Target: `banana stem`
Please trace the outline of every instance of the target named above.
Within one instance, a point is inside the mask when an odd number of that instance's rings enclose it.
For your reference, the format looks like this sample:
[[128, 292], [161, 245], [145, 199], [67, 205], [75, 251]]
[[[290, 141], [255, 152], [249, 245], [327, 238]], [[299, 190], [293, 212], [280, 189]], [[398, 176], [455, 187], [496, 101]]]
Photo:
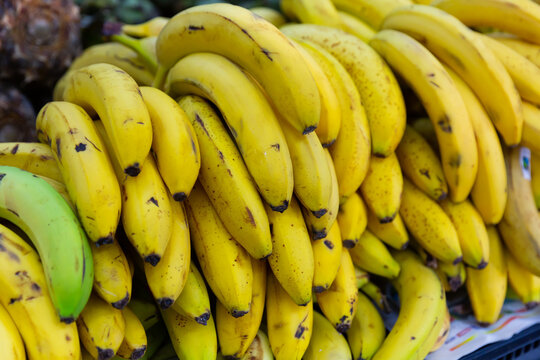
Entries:
[[158, 64], [155, 58], [146, 50], [141, 46], [140, 40], [131, 37], [124, 34], [116, 34], [111, 36], [111, 40], [124, 45], [130, 48], [138, 54], [144, 62], [150, 71], [155, 73], [158, 68]]
[[158, 65], [155, 77], [152, 86], [161, 90], [163, 86], [165, 81], [165, 76], [167, 75], [168, 69], [162, 66], [163, 65]]

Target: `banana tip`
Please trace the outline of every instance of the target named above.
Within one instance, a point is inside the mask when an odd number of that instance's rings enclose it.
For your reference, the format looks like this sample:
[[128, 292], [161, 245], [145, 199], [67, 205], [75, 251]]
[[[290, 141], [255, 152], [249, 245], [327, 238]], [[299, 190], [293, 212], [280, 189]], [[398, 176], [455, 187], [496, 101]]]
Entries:
[[342, 322], [336, 326], [336, 330], [340, 333], [344, 334], [345, 333], [349, 330], [350, 326], [350, 323], [344, 323]]
[[313, 288], [313, 292], [318, 293], [325, 292], [323, 291], [327, 290], [327, 287], [323, 286], [314, 286]]
[[234, 318], [238, 318], [243, 316], [247, 314], [249, 312], [247, 311], [237, 310], [233, 310], [232, 309], [231, 314]]
[[327, 209], [318, 209], [320, 210], [312, 211], [312, 213], [316, 218], [320, 218], [321, 217], [325, 214], [327, 213]]
[[124, 173], [132, 177], [136, 177], [140, 172], [141, 171], [140, 166], [138, 162], [137, 162], [132, 165], [131, 165], [124, 169]]
[[98, 360], [108, 360], [113, 358], [115, 354], [115, 352], [111, 349], [103, 349], [99, 347], [97, 347], [98, 356]]
[[174, 194], [173, 197], [174, 200], [180, 202], [184, 201], [187, 197], [187, 194], [184, 192], [178, 192]]
[[147, 346], [145, 345], [143, 345], [132, 352], [130, 359], [132, 360], [136, 360], [142, 358], [146, 352]]
[[306, 135], [312, 132], [316, 129], [316, 126], [311, 125], [313, 126], [309, 126], [304, 129], [302, 133], [304, 134], [302, 135]]
[[168, 309], [174, 303], [173, 299], [166, 297], [162, 298], [156, 299], [156, 301], [161, 309], [164, 310]]
[[459, 256], [459, 257], [455, 259], [452, 263], [454, 265], [456, 265], [462, 262], [463, 260], [463, 256]]
[[356, 244], [357, 242], [354, 240], [348, 239], [346, 239], [342, 241], [342, 245], [346, 248], [349, 249], [353, 248]]
[[195, 317], [195, 321], [200, 324], [206, 326], [208, 321], [210, 317], [210, 311], [207, 310], [206, 312], [201, 315], [197, 317]]
[[153, 266], [156, 266], [159, 262], [161, 258], [159, 255], [155, 254], [150, 254], [144, 258], [144, 261], [148, 263]]
[[113, 236], [111, 233], [106, 236], [99, 238], [96, 242], [96, 247], [98, 247], [104, 245], [112, 244], [114, 241]]
[[282, 213], [288, 208], [289, 202], [288, 200], [284, 200], [281, 205], [275, 206], [270, 205], [271, 209], [274, 211]]
[[75, 317], [71, 316], [67, 316], [69, 317], [60, 317], [60, 320], [62, 323], [69, 324], [73, 323], [75, 321]]
[[129, 303], [130, 299], [130, 294], [126, 292], [126, 296], [122, 299], [116, 302], [111, 303], [111, 305], [115, 308], [119, 310], [121, 310]]
[[486, 262], [483, 258], [480, 263], [477, 267], [477, 269], [479, 269], [480, 270], [485, 268], [488, 264], [488, 262]]

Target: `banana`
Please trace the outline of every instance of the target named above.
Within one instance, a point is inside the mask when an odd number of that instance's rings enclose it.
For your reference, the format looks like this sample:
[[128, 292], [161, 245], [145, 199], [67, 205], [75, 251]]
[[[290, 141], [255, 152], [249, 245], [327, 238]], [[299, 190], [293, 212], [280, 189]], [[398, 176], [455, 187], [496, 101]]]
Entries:
[[477, 173], [477, 149], [472, 126], [469, 120], [469, 116], [459, 93], [440, 62], [420, 43], [406, 34], [392, 30], [382, 30], [369, 43], [404, 79], [411, 86], [422, 102], [435, 129], [441, 152], [441, 161], [446, 180], [450, 189], [450, 198], [456, 202], [463, 201], [471, 191]]
[[389, 13], [394, 9], [411, 4], [411, 0], [379, 0], [375, 1], [365, 0], [332, 0], [336, 7], [341, 10], [346, 11], [350, 13], [364, 21], [375, 30], [379, 29], [382, 22], [388, 13]]
[[540, 153], [540, 145], [538, 142], [540, 139], [540, 110], [537, 106], [527, 102], [523, 100], [523, 112], [524, 116], [523, 135], [521, 145], [526, 146], [530, 149], [535, 152]]
[[[69, 359], [78, 360], [80, 356], [80, 347], [76, 325], [72, 323], [68, 325], [60, 321], [50, 296], [46, 283], [46, 276], [37, 253], [30, 245], [8, 228], [0, 224], [0, 264], [0, 285], [3, 289], [0, 293], [0, 340], [3, 352], [2, 356], [11, 359], [10, 352], [14, 355], [13, 359], [28, 359], [32, 360], [45, 359]], [[25, 353], [21, 338], [24, 342], [27, 354]], [[13, 321], [11, 327], [8, 321]]]
[[304, 355], [303, 359], [308, 360], [313, 360], [318, 359], [322, 360], [327, 359], [335, 359], [352, 360], [351, 351], [343, 335], [339, 333], [323, 315], [316, 311], [313, 312], [313, 330], [309, 345]]
[[479, 270], [468, 267], [466, 284], [468, 293], [476, 320], [482, 326], [487, 326], [495, 322], [498, 318], [502, 308], [506, 294], [507, 286], [507, 267], [505, 259], [504, 247], [495, 227], [489, 226], [487, 229], [489, 240], [490, 262], [483, 270]]
[[304, 305], [310, 302], [312, 297], [312, 288], [314, 273], [314, 259], [309, 236], [298, 201], [293, 197], [289, 205], [288, 209], [281, 213], [273, 211], [267, 206], [267, 213], [270, 225], [273, 247], [273, 252], [268, 258], [268, 262], [272, 271], [281, 285], [297, 305]]
[[193, 318], [196, 322], [202, 325], [207, 325], [207, 322], [211, 315], [210, 308], [210, 301], [206, 286], [203, 278], [193, 261], [192, 261], [185, 286], [177, 299], [171, 307], [174, 311], [186, 316]]
[[137, 24], [122, 24], [121, 29], [122, 33], [131, 36], [142, 38], [153, 36], [158, 36], [160, 32], [170, 19], [165, 17], [156, 16], [144, 22]]
[[404, 250], [408, 246], [409, 240], [409, 236], [399, 212], [396, 216], [393, 221], [389, 223], [381, 224], [379, 220], [375, 215], [375, 214], [368, 210], [367, 213], [367, 228], [377, 237], [388, 245], [398, 250]]
[[185, 211], [184, 205], [175, 201], [172, 194], [168, 193], [170, 203], [172, 212], [172, 226], [171, 235], [162, 257], [158, 264], [154, 266], [148, 263], [144, 263], [144, 271], [148, 285], [153, 296], [161, 309], [165, 309], [169, 307], [177, 300], [183, 289], [187, 281], [191, 259], [191, 248], [189, 227]]
[[502, 221], [498, 224], [498, 228], [503, 239], [508, 249], [523, 267], [537, 276], [540, 276], [540, 217], [534, 201], [530, 180], [530, 154], [529, 149], [521, 147], [517, 147], [506, 151], [505, 156], [508, 178], [508, 199], [504, 215]]
[[75, 214], [61, 196], [46, 182], [28, 172], [14, 167], [0, 166], [0, 217], [5, 218], [20, 228], [31, 240], [40, 256], [46, 278], [47, 289], [60, 320], [67, 323], [73, 322], [81, 312], [90, 295], [94, 275], [94, 271], [89, 242]]
[[93, 294], [89, 300], [77, 321], [77, 326], [81, 342], [84, 347], [93, 358], [107, 360], [113, 358], [120, 347], [124, 339], [126, 324], [122, 311], [114, 308], [112, 306]]
[[275, 114], [259, 87], [234, 63], [221, 55], [209, 53], [196, 53], [187, 56], [179, 61], [169, 72], [165, 86], [166, 92], [173, 96], [193, 94], [205, 97], [214, 102], [221, 112], [236, 143], [247, 167], [265, 201], [271, 205], [276, 211], [282, 211], [286, 209], [292, 195], [293, 187], [293, 170], [288, 147]]
[[395, 261], [390, 253], [381, 240], [368, 230], [365, 230], [361, 236], [358, 244], [349, 251], [353, 262], [359, 268], [371, 273], [391, 279], [395, 278], [399, 275], [400, 269], [399, 264]]
[[380, 311], [382, 311], [386, 313], [390, 313], [391, 309], [387, 299], [380, 288], [372, 282], [369, 281], [361, 287], [360, 291], [370, 298], [373, 303], [378, 307]]
[[303, 23], [322, 25], [337, 28], [342, 28], [342, 21], [334, 5], [331, 0], [280, 0], [280, 9], [290, 21], [297, 21]]
[[502, 34], [498, 33], [492, 33], [488, 35], [494, 38], [494, 39], [512, 49], [523, 56], [538, 67], [540, 67], [540, 45], [527, 42], [517, 37], [509, 35], [505, 33]]
[[115, 238], [112, 243], [98, 247], [96, 243], [91, 244], [92, 253], [94, 268], [94, 282], [93, 289], [97, 295], [117, 309], [123, 309], [129, 302], [131, 298], [132, 286], [132, 279], [127, 259], [121, 247]]
[[494, 27], [500, 30], [515, 34], [524, 39], [540, 45], [540, 6], [532, 1], [524, 0], [513, 0], [510, 2], [502, 0], [435, 0], [431, 5], [437, 7], [454, 16], [467, 26], [483, 26]]
[[353, 248], [358, 242], [367, 225], [367, 211], [365, 203], [357, 193], [354, 193], [340, 206], [337, 218], [339, 225], [343, 246], [347, 248]]
[[184, 96], [178, 104], [183, 108], [192, 124], [197, 137], [200, 148], [202, 166], [198, 178], [201, 184], [205, 189], [213, 205], [224, 224], [235, 240], [241, 244], [252, 257], [260, 259], [267, 256], [272, 252], [272, 247], [267, 216], [261, 199], [237, 148], [224, 127], [219, 116], [208, 102], [196, 96]]
[[347, 332], [356, 313], [358, 293], [354, 264], [353, 263], [348, 249], [343, 247], [340, 266], [334, 281], [328, 290], [316, 294], [317, 302], [323, 313], [336, 329], [338, 332], [343, 333]]
[[250, 11], [256, 15], [261, 17], [275, 26], [279, 28], [281, 26], [286, 23], [286, 20], [282, 14], [277, 10], [273, 8], [264, 6], [257, 6], [249, 9]]
[[63, 183], [63, 178], [53, 153], [50, 146], [40, 143], [5, 142], [0, 145], [0, 166], [13, 166], [40, 176], [43, 176], [54, 180]]
[[[169, 340], [169, 336], [165, 325], [162, 321], [154, 326], [148, 329], [147, 334], [147, 349], [145, 355], [141, 359], [143, 360], [154, 359], [154, 356], [157, 360], [158, 351], [164, 346], [165, 340], [172, 348], [172, 345]], [[165, 358], [170, 360], [170, 357]], [[175, 354], [173, 349], [172, 353]]]
[[63, 183], [44, 176], [39, 175], [35, 175], [44, 180], [59, 193], [66, 202], [69, 205], [73, 212], [77, 211], [76, 210], [67, 191], [66, 187]]
[[420, 190], [408, 180], [404, 178], [404, 190], [400, 210], [400, 214], [409, 230], [413, 236], [428, 253], [439, 260], [450, 262], [456, 264], [462, 261], [462, 253], [456, 229], [448, 216], [439, 205]]
[[208, 318], [208, 322], [205, 326], [197, 322], [192, 318], [176, 312], [172, 307], [162, 311], [163, 318], [165, 323], [174, 348], [179, 359], [190, 359], [213, 360], [217, 358], [217, 338], [214, 321], [212, 315]]
[[[440, 201], [446, 198], [448, 193], [448, 187], [439, 157], [420, 133], [408, 124], [403, 137], [396, 151], [396, 154], [401, 168], [405, 176], [421, 190], [435, 201]], [[480, 155], [479, 157], [479, 173], [480, 171]]]
[[[438, 335], [443, 325], [446, 308], [445, 294], [439, 279], [433, 270], [423, 265], [419, 257], [410, 251], [395, 252], [394, 256], [402, 268], [397, 279], [392, 281], [398, 292], [401, 306], [397, 320], [390, 332], [377, 351], [372, 359], [376, 360], [391, 359], [410, 359], [421, 348], [427, 348], [424, 354], [420, 354], [413, 358], [423, 359], [434, 345], [436, 338], [428, 339], [433, 332]], [[421, 317], [422, 321], [418, 321]]]
[[216, 322], [217, 334], [222, 355], [237, 359], [242, 358], [248, 351], [252, 343], [256, 338], [262, 320], [266, 295], [266, 261], [252, 259], [253, 277], [253, 287], [250, 311], [245, 315], [239, 318], [235, 318], [229, 313], [221, 303], [216, 302]]
[[196, 183], [186, 204], [192, 244], [202, 269], [205, 278], [213, 292], [221, 303], [233, 317], [241, 317], [249, 312], [252, 297], [253, 279], [253, 274], [250, 256], [231, 236], [219, 218], [202, 186]]
[[540, 155], [533, 151], [531, 154], [531, 186], [533, 193], [536, 206], [540, 211]]
[[147, 346], [147, 336], [142, 323], [132, 310], [127, 307], [122, 310], [122, 312], [125, 322], [125, 331], [124, 338], [117, 352], [118, 356], [124, 359], [137, 360], [144, 356]]
[[439, 203], [452, 222], [456, 230], [463, 255], [463, 261], [469, 266], [478, 269], [483, 269], [489, 263], [489, 242], [488, 237], [484, 223], [479, 213], [470, 201], [466, 200], [460, 203], [454, 203], [447, 199]]
[[267, 360], [272, 360], [274, 359], [270, 345], [269, 340], [266, 334], [262, 330], [258, 330], [257, 334], [255, 338], [249, 347], [245, 354], [240, 360], [250, 360], [254, 359]]
[[158, 308], [155, 304], [153, 300], [149, 299], [144, 299], [135, 297], [130, 300], [130, 302], [128, 305], [129, 309], [136, 315], [143, 325], [145, 331], [150, 329], [160, 321], [160, 314]]
[[313, 304], [312, 300], [303, 306], [297, 305], [287, 293], [276, 278], [268, 268], [267, 277], [266, 308], [266, 316], [268, 337], [272, 351], [276, 360], [301, 360], [309, 344], [312, 335], [313, 327]]
[[385, 223], [392, 222], [399, 210], [403, 185], [403, 176], [398, 159], [394, 153], [384, 158], [372, 157], [369, 164], [369, 170], [360, 188], [364, 200], [366, 204], [379, 220], [380, 223]]
[[[315, 25], [303, 24], [284, 25], [281, 29], [284, 34], [295, 39], [312, 41], [323, 47], [334, 56], [345, 68], [349, 73], [357, 87], [368, 120], [371, 133], [371, 147], [373, 155], [383, 157], [389, 156], [396, 148], [403, 134], [406, 123], [405, 107], [403, 97], [397, 81], [389, 67], [384, 61], [371, 47], [355, 36], [348, 34], [341, 30]], [[342, 130], [347, 132], [343, 125]]]
[[[166, 185], [176, 201], [183, 201], [189, 194], [197, 178], [201, 164], [199, 146], [193, 127], [185, 113], [176, 101], [160, 90], [150, 87], [143, 86], [140, 89], [151, 119], [153, 137], [152, 148], [159, 171]], [[178, 173], [181, 168], [181, 175]]]
[[95, 128], [92, 120], [84, 110], [77, 105], [66, 102], [49, 102], [40, 111], [36, 120], [36, 127], [39, 141], [50, 145], [61, 172], [64, 182], [77, 211], [80, 220], [89, 238], [98, 246], [111, 243], [120, 217], [121, 205], [121, 195], [120, 188], [106, 150]]
[[505, 164], [500, 141], [492, 122], [478, 99], [464, 81], [450, 68], [446, 67], [447, 72], [450, 75], [464, 102], [469, 115], [476, 139], [476, 143], [478, 148], [478, 170], [476, 179], [471, 192], [471, 197], [474, 204], [486, 224], [495, 224], [499, 222], [503, 215], [507, 199], [507, 177]]
[[[440, 331], [437, 335], [437, 339], [435, 343], [431, 349], [430, 348], [429, 353], [433, 352], [437, 350], [444, 345], [445, 342], [448, 337], [450, 332], [451, 320], [450, 312], [449, 311], [447, 307], [446, 309], [443, 326]], [[434, 336], [433, 334], [430, 336]]]
[[328, 232], [331, 228], [336, 220], [339, 210], [339, 186], [333, 162], [329, 151], [325, 148], [325, 158], [330, 171], [331, 181], [331, 189], [330, 198], [328, 202], [329, 205], [327, 211], [322, 216], [318, 217], [312, 212], [302, 206], [302, 209], [306, 225], [311, 234], [312, 239], [315, 240], [326, 237]]
[[359, 289], [369, 282], [369, 274], [363, 270], [355, 266], [355, 270], [356, 284], [357, 288]]
[[455, 265], [451, 263], [440, 261], [438, 261], [436, 271], [444, 286], [446, 292], [450, 291], [455, 292], [465, 283], [466, 279], [466, 268], [463, 262], [461, 262]]
[[533, 274], [523, 267], [511, 253], [505, 252], [504, 256], [505, 256], [508, 275], [508, 283], [517, 295], [520, 300], [527, 308], [531, 308], [537, 305], [540, 301], [540, 277]]
[[4, 352], [3, 356], [7, 356], [7, 359], [18, 360], [26, 360], [26, 353], [22, 339], [18, 329], [7, 311], [0, 302], [0, 346]]
[[[419, 117], [411, 121], [411, 125], [416, 131], [422, 135], [424, 139], [428, 142], [432, 149], [439, 155], [440, 151], [437, 140], [436, 136], [435, 129], [431, 121], [428, 117]], [[446, 68], [448, 72], [448, 67], [446, 67]]]
[[326, 237], [312, 241], [313, 256], [314, 264], [313, 288], [313, 292], [318, 293], [328, 290], [336, 277], [341, 263], [342, 253], [342, 240], [338, 221], [336, 221], [330, 229]]
[[[521, 138], [523, 119], [520, 97], [510, 77], [504, 67], [491, 51], [462, 23], [458, 19], [435, 7], [423, 5], [413, 5], [395, 10], [386, 17], [382, 25], [382, 29], [392, 29], [404, 32], [418, 40], [435, 56], [445, 63], [467, 82], [484, 106], [495, 126], [508, 146], [517, 145]], [[441, 121], [437, 118], [432, 120]]]
[[343, 29], [348, 33], [356, 36], [366, 43], [368, 43], [375, 34], [375, 30], [365, 22], [359, 18], [355, 16], [344, 11], [338, 11], [343, 25]]
[[149, 153], [152, 141], [152, 129], [148, 112], [138, 86], [134, 79], [124, 71], [114, 65], [99, 63], [76, 70], [69, 76], [62, 96], [62, 100], [74, 103], [83, 107], [90, 115], [97, 113], [103, 124], [112, 146], [113, 151], [109, 156], [115, 156], [124, 172], [131, 177], [137, 176], [141, 170], [142, 164]]
[[357, 312], [347, 333], [348, 342], [354, 359], [362, 359], [369, 360], [376, 352], [384, 340], [386, 335], [386, 329], [382, 318], [378, 310], [367, 296], [359, 292], [358, 299]]

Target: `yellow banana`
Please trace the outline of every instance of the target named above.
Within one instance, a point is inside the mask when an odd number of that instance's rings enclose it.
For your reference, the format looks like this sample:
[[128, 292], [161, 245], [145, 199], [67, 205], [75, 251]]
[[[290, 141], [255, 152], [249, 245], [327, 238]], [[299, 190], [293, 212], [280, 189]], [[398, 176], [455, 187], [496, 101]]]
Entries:
[[367, 211], [365, 203], [357, 193], [354, 193], [340, 206], [337, 218], [339, 225], [343, 246], [347, 248], [353, 248], [358, 242], [367, 225]]
[[254, 359], [267, 360], [272, 360], [274, 359], [270, 345], [269, 340], [267, 336], [263, 331], [259, 329], [255, 338], [249, 347], [245, 354], [240, 360], [250, 360]]
[[338, 221], [336, 221], [330, 229], [326, 237], [312, 241], [313, 256], [314, 264], [313, 292], [318, 293], [329, 289], [337, 274], [341, 263], [342, 253], [342, 240]]
[[110, 155], [116, 157], [125, 174], [132, 177], [137, 176], [141, 170], [142, 165], [150, 150], [152, 139], [152, 129], [149, 115], [140, 91], [135, 80], [124, 71], [114, 65], [99, 63], [76, 70], [69, 76], [62, 96], [62, 100], [74, 103], [83, 107], [90, 115], [97, 113], [103, 124], [113, 149]]
[[492, 37], [499, 42], [509, 47], [523, 56], [538, 67], [540, 67], [540, 45], [528, 42], [523, 40], [518, 37], [512, 36], [505, 33], [502, 34], [498, 33], [487, 34]]
[[360, 238], [358, 244], [349, 251], [354, 264], [361, 269], [371, 273], [391, 279], [397, 277], [400, 271], [399, 264], [395, 261], [390, 253], [381, 240], [368, 230], [365, 230]]
[[245, 355], [252, 343], [256, 338], [262, 320], [266, 295], [266, 261], [260, 260], [252, 259], [253, 277], [253, 287], [250, 311], [245, 315], [239, 318], [233, 317], [220, 302], [216, 302], [216, 320], [217, 334], [222, 355], [238, 359]]
[[451, 263], [441, 261], [437, 261], [437, 266], [436, 271], [444, 286], [446, 292], [452, 291], [453, 292], [457, 291], [466, 281], [466, 268], [463, 262], [461, 262], [455, 265]]
[[460, 246], [457, 232], [453, 224], [448, 216], [439, 205], [406, 179], [404, 179], [404, 190], [400, 209], [400, 213], [408, 229], [421, 246], [431, 255], [440, 260], [456, 264], [462, 261], [463, 255]]
[[0, 144], [0, 165], [5, 166], [13, 166], [30, 172], [37, 175], [46, 177], [54, 180], [63, 183], [63, 179], [62, 175], [50, 146], [46, 144], [38, 143], [6, 142]]
[[188, 277], [191, 258], [191, 249], [189, 227], [185, 211], [184, 205], [175, 201], [172, 194], [168, 193], [169, 201], [171, 206], [172, 226], [170, 238], [161, 258], [158, 264], [154, 266], [148, 263], [144, 263], [144, 271], [148, 285], [153, 296], [161, 309], [165, 309], [169, 307], [177, 300], [185, 285]]
[[474, 131], [478, 148], [478, 170], [476, 179], [471, 192], [471, 197], [474, 204], [486, 224], [495, 224], [499, 222], [503, 215], [507, 199], [507, 177], [505, 164], [500, 141], [492, 122], [478, 99], [464, 81], [450, 68], [446, 67], [448, 73], [459, 91], [467, 109]]
[[290, 21], [298, 21], [302, 23], [315, 24], [338, 28], [342, 28], [342, 21], [334, 5], [331, 0], [280, 0], [280, 8]]
[[270, 105], [256, 83], [238, 66], [223, 56], [210, 53], [196, 53], [187, 56], [179, 61], [169, 72], [165, 86], [167, 93], [174, 97], [181, 95], [193, 94], [205, 97], [214, 102], [221, 112], [236, 143], [247, 167], [265, 201], [271, 205], [276, 211], [282, 211], [287, 208], [293, 189], [293, 170], [288, 147], [278, 121]]
[[[435, 7], [423, 5], [412, 5], [395, 10], [385, 18], [381, 28], [398, 30], [406, 33], [418, 40], [421, 40], [423, 45], [437, 57], [460, 75], [474, 91], [484, 106], [495, 126], [508, 146], [517, 145], [521, 138], [523, 118], [519, 95], [510, 77], [504, 67], [491, 51], [462, 23], [458, 19]], [[439, 118], [431, 120], [439, 121]]]
[[106, 149], [95, 128], [92, 120], [81, 107], [67, 102], [50, 102], [41, 109], [36, 120], [36, 126], [39, 140], [50, 145], [61, 172], [64, 182], [77, 211], [80, 220], [89, 238], [99, 246], [111, 243], [120, 217], [121, 205], [121, 198], [120, 187], [117, 180]]
[[355, 266], [355, 273], [357, 288], [359, 289], [369, 282], [369, 274], [365, 271]]
[[18, 329], [7, 311], [0, 302], [0, 346], [3, 350], [3, 356], [12, 360], [26, 360], [26, 353], [22, 339]]
[[186, 206], [191, 234], [192, 244], [202, 269], [205, 278], [213, 292], [221, 303], [233, 317], [241, 317], [249, 312], [251, 303], [253, 283], [253, 274], [250, 256], [231, 236], [219, 218], [208, 197], [201, 185], [197, 182], [187, 202]]
[[524, 146], [526, 146], [530, 149], [535, 152], [540, 153], [540, 145], [538, 142], [540, 139], [540, 110], [537, 106], [527, 102], [523, 100], [523, 112], [524, 116], [523, 135], [521, 143]]
[[308, 360], [313, 360], [317, 359], [321, 360], [328, 359], [333, 359], [352, 360], [351, 351], [343, 335], [341, 334], [333, 327], [331, 322], [321, 314], [316, 311], [313, 314], [313, 331], [309, 345], [304, 355], [303, 359]]
[[338, 11], [343, 25], [343, 29], [348, 33], [356, 36], [366, 43], [370, 41], [375, 34], [375, 30], [365, 22], [359, 18], [355, 16], [344, 11]]
[[313, 315], [313, 302], [311, 301], [302, 306], [295, 303], [268, 268], [267, 277], [266, 308], [266, 314], [267, 328], [270, 345], [273, 353], [276, 360], [301, 360], [309, 344], [312, 335]]
[[125, 34], [131, 36], [143, 38], [153, 36], [157, 36], [170, 19], [165, 17], [156, 16], [142, 23], [136, 24], [122, 24], [121, 31]]
[[431, 349], [430, 348], [429, 353], [433, 352], [437, 350], [444, 345], [445, 342], [449, 335], [450, 331], [451, 321], [451, 317], [448, 308], [446, 308], [446, 310], [444, 318], [444, 323], [438, 335], [437, 333], [437, 339], [435, 343]]
[[171, 307], [176, 312], [194, 319], [198, 324], [207, 325], [207, 322], [211, 315], [210, 308], [210, 301], [204, 279], [192, 260], [190, 267], [185, 286], [177, 299]]
[[[228, 4], [209, 4], [192, 7], [174, 16], [162, 30], [156, 44], [156, 52], [160, 67], [155, 82], [159, 86], [160, 81], [167, 71], [182, 58], [190, 53], [210, 51], [225, 56], [252, 74], [265, 90], [280, 113], [300, 132], [309, 133], [317, 127], [320, 114], [320, 101], [316, 84], [300, 54], [275, 26], [242, 7]], [[223, 71], [212, 73], [216, 76]], [[236, 85], [228, 90], [233, 90]]]
[[[434, 200], [439, 201], [445, 199], [448, 193], [448, 187], [439, 157], [420, 133], [411, 126], [409, 124], [406, 129], [403, 137], [396, 151], [400, 166], [405, 176], [419, 188]], [[480, 170], [480, 156], [479, 158], [479, 172]]]
[[273, 8], [269, 7], [261, 6], [250, 8], [250, 11], [257, 15], [261, 17], [275, 26], [279, 28], [281, 26], [286, 23], [284, 16], [277, 10]]
[[[406, 117], [403, 97], [397, 81], [389, 67], [384, 61], [371, 47], [355, 36], [348, 34], [341, 30], [316, 25], [304, 24], [286, 25], [281, 28], [284, 34], [295, 39], [312, 41], [323, 47], [333, 55], [347, 70], [355, 83], [361, 98], [369, 124], [371, 135], [371, 146], [373, 155], [383, 157], [390, 155], [396, 148], [403, 134], [406, 123]], [[347, 131], [342, 124], [342, 131]], [[347, 122], [343, 118], [343, 123]]]
[[338, 9], [346, 11], [356, 16], [364, 21], [377, 31], [379, 29], [382, 22], [388, 13], [389, 13], [394, 9], [411, 4], [411, 0], [379, 0], [375, 1], [365, 0], [332, 0], [332, 1]]
[[540, 155], [533, 151], [531, 154], [531, 185], [536, 206], [540, 211]]
[[373, 156], [371, 158], [368, 172], [360, 188], [364, 200], [366, 204], [379, 220], [380, 223], [385, 223], [392, 222], [399, 210], [403, 185], [403, 178], [401, 168], [398, 159], [394, 152], [385, 158], [380, 158]]
[[293, 196], [289, 205], [288, 209], [281, 213], [273, 211], [267, 205], [267, 212], [271, 231], [273, 247], [273, 252], [268, 258], [268, 262], [272, 271], [281, 285], [297, 305], [304, 305], [310, 302], [312, 295], [312, 288], [314, 272], [314, 261], [309, 234], [307, 230], [302, 216], [302, 212], [298, 203]]
[[125, 307], [122, 312], [125, 322], [125, 331], [124, 338], [118, 350], [117, 355], [122, 358], [126, 359], [135, 360], [144, 356], [147, 348], [147, 338], [145, 330], [142, 323], [129, 307]]
[[347, 333], [348, 342], [354, 359], [362, 359], [369, 360], [376, 352], [384, 340], [386, 335], [386, 329], [382, 318], [378, 310], [367, 296], [362, 293], [358, 293], [358, 299], [357, 312]]
[[475, 181], [478, 163], [476, 142], [468, 114], [461, 97], [454, 84], [437, 58], [433, 55], [419, 42], [402, 32], [391, 30], [382, 30], [369, 43], [404, 79], [411, 86], [422, 102], [434, 126], [441, 153], [441, 161], [446, 180], [450, 189], [450, 198], [455, 202], [463, 201], [469, 194]]
[[186, 115], [177, 102], [159, 89], [144, 86], [140, 89], [151, 119], [153, 136], [152, 147], [158, 168], [163, 180], [176, 201], [183, 201], [189, 194], [197, 178], [201, 164], [199, 146], [193, 127]]
[[196, 96], [186, 96], [181, 99], [179, 103], [186, 113], [193, 126], [200, 146], [202, 167], [198, 179], [204, 188], [228, 231], [246, 250], [252, 256], [259, 259], [267, 256], [272, 252], [272, 247], [268, 222], [263, 203], [251, 178], [238, 150], [230, 137], [219, 116], [208, 102]]
[[84, 347], [93, 358], [98, 359], [112, 359], [117, 352], [124, 339], [126, 325], [122, 310], [116, 309], [95, 295], [93, 293], [77, 321], [77, 326], [81, 342]]
[[323, 313], [340, 333], [345, 333], [350, 327], [352, 320], [356, 314], [358, 291], [356, 280], [355, 269], [348, 249], [344, 248], [342, 250], [341, 263], [337, 274], [332, 284], [328, 290], [316, 294], [317, 301]]
[[372, 282], [368, 281], [367, 283], [363, 285], [360, 289], [362, 293], [363, 293], [371, 299], [382, 312], [389, 313], [390, 311], [388, 301], [380, 288]]
[[531, 308], [537, 305], [540, 301], [540, 277], [533, 274], [523, 267], [511, 253], [507, 252], [503, 255], [505, 256], [508, 274], [508, 283], [517, 295], [520, 300], [527, 308]]
[[399, 213], [396, 216], [392, 222], [384, 224], [381, 224], [379, 220], [375, 215], [375, 214], [368, 210], [367, 213], [367, 227], [371, 232], [388, 245], [398, 250], [404, 250], [408, 246], [409, 238], [407, 230]]
[[492, 324], [498, 319], [506, 295], [507, 285], [507, 267], [504, 254], [505, 250], [496, 228], [490, 226], [486, 229], [489, 237], [489, 242], [490, 262], [484, 269], [480, 270], [467, 267], [467, 280], [466, 282], [467, 290], [472, 306], [476, 320], [480, 325], [485, 326]]

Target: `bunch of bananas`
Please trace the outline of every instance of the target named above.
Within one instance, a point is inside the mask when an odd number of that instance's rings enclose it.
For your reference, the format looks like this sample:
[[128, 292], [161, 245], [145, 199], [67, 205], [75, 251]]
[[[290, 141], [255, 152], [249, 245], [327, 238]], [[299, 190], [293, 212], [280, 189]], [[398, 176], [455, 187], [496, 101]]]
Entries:
[[[54, 100], [43, 107], [36, 118], [37, 143], [0, 143], [0, 219], [0, 310], [0, 348], [8, 350], [7, 359], [269, 359], [422, 359], [443, 344], [451, 323], [445, 295], [465, 285], [475, 317], [482, 326], [495, 323], [509, 291], [530, 308], [540, 301], [540, 170], [540, 57], [540, 5], [524, 0], [437, 0], [429, 5], [413, 4], [408, 0], [282, 0], [282, 13], [266, 8], [247, 9], [229, 4], [199, 5], [183, 11], [172, 18], [156, 18], [141, 25], [125, 25], [106, 43], [87, 48], [55, 86]], [[394, 287], [401, 303], [397, 320], [387, 333], [381, 313], [388, 311], [385, 284]]]

